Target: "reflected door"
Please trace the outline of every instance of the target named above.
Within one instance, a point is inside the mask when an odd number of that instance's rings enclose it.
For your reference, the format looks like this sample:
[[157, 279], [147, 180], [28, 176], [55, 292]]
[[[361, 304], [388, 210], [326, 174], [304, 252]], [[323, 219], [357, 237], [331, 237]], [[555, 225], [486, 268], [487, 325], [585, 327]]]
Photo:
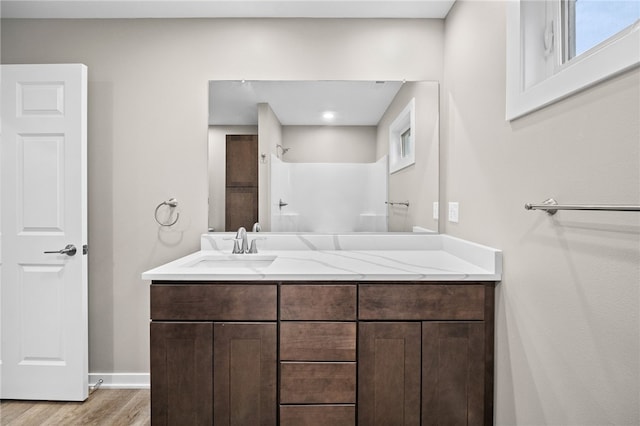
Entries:
[[225, 231], [236, 231], [241, 225], [250, 231], [254, 223], [258, 221], [258, 135], [226, 135], [226, 179], [225, 202]]

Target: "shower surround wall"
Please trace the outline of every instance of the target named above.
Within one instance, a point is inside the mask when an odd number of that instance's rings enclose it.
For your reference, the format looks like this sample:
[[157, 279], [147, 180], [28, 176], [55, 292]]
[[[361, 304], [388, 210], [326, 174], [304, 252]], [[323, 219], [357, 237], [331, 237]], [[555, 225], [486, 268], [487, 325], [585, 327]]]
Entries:
[[[272, 155], [271, 160], [271, 220], [272, 232], [387, 232], [387, 218], [385, 201], [387, 200], [387, 156], [383, 157], [375, 163], [292, 163], [284, 162]], [[280, 201], [288, 205], [279, 207]]]

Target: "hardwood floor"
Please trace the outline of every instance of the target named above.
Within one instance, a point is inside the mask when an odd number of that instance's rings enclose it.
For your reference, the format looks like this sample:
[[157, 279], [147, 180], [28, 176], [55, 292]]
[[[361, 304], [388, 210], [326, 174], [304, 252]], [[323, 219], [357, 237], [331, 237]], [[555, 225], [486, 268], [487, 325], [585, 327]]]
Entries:
[[4, 400], [0, 401], [0, 425], [5, 426], [27, 426], [54, 425], [59, 426], [74, 425], [100, 425], [137, 426], [150, 424], [150, 391], [137, 389], [98, 389], [92, 393], [85, 402], [60, 402]]

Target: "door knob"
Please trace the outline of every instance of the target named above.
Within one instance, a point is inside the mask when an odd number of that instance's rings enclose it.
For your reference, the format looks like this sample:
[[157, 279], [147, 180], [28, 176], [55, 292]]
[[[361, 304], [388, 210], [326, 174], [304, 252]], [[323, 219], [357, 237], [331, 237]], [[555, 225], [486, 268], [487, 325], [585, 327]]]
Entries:
[[73, 256], [75, 255], [77, 251], [76, 247], [72, 244], [69, 244], [64, 247], [66, 248], [56, 251], [46, 251], [43, 253], [48, 254], [65, 254], [69, 256]]

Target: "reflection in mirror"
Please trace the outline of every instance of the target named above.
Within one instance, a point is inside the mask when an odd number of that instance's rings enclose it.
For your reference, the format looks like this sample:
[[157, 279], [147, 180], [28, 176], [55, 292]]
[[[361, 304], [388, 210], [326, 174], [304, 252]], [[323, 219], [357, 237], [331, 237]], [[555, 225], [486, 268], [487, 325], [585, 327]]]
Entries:
[[[438, 232], [438, 220], [434, 216], [434, 203], [438, 203], [439, 173], [439, 136], [438, 83], [425, 81], [407, 82], [385, 81], [210, 81], [209, 87], [209, 231], [235, 231], [239, 225], [250, 229], [254, 221], [259, 221], [263, 231], [283, 232]], [[390, 159], [401, 159], [401, 167], [390, 168]]]

